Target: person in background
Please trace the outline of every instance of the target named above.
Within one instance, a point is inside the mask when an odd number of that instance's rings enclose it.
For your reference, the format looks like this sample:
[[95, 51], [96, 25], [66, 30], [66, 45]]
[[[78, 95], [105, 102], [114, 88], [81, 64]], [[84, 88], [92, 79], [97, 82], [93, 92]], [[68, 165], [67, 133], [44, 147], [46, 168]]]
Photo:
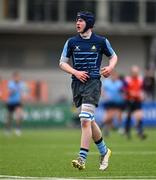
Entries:
[[11, 79], [8, 83], [8, 93], [9, 93], [7, 101], [7, 108], [8, 114], [7, 112], [6, 127], [6, 133], [9, 134], [11, 133], [12, 123], [13, 119], [15, 119], [16, 125], [15, 134], [18, 136], [22, 135], [21, 134], [21, 126], [23, 115], [23, 106], [22, 101], [23, 99], [24, 83], [21, 79], [19, 72], [14, 72], [12, 76], [12, 81]]
[[2, 77], [0, 75], [0, 101], [2, 101], [3, 90], [2, 85]]
[[133, 115], [136, 121], [136, 125], [138, 137], [142, 139], [145, 139], [146, 137], [143, 130], [143, 115], [142, 104], [144, 99], [143, 84], [143, 79], [140, 74], [140, 70], [138, 66], [135, 65], [131, 67], [131, 71], [130, 76], [126, 77], [125, 82], [126, 80], [126, 86], [127, 86], [125, 90], [126, 95], [127, 107], [127, 117], [125, 123], [125, 133], [129, 139], [131, 136], [131, 123], [132, 115]]
[[145, 94], [145, 101], [154, 101], [155, 99], [155, 84], [156, 86], [155, 81], [154, 70], [150, 69], [146, 69], [145, 72], [143, 83], [143, 87]]
[[104, 79], [102, 82], [102, 94], [104, 103], [104, 134], [107, 136], [109, 133], [109, 129], [114, 127], [113, 124], [113, 120], [116, 118], [118, 122], [118, 127], [119, 133], [123, 133], [122, 122], [122, 114], [124, 107], [125, 103], [124, 99], [123, 90], [124, 86], [123, 81], [121, 81], [117, 72], [113, 71], [111, 76], [109, 77], [111, 78]]

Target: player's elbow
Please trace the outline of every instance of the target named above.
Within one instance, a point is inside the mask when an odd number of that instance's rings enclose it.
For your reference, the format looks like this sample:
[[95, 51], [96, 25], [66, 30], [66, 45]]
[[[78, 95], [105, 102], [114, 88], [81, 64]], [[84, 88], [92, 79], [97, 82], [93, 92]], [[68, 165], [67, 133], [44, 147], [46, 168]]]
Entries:
[[110, 57], [109, 55], [109, 60], [113, 59], [117, 59], [118, 58], [116, 54], [117, 53], [113, 53]]
[[113, 59], [118, 60], [118, 57], [115, 53], [112, 57]]
[[117, 62], [118, 61], [118, 57], [115, 53], [110, 59], [112, 61]]
[[60, 68], [63, 69], [65, 63], [66, 64], [65, 62], [60, 62], [59, 65]]
[[61, 68], [63, 63], [64, 62], [59, 62], [59, 67]]

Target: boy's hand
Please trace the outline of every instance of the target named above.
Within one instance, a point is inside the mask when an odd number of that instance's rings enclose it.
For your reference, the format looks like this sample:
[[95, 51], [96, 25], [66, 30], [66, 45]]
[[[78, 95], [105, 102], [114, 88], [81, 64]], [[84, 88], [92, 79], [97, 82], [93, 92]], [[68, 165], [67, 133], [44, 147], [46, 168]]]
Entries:
[[113, 68], [109, 66], [108, 66], [101, 68], [100, 74], [104, 76], [106, 78], [110, 76], [112, 71], [113, 71]]
[[85, 83], [89, 77], [88, 72], [84, 71], [78, 71], [76, 69], [73, 75], [82, 82]]

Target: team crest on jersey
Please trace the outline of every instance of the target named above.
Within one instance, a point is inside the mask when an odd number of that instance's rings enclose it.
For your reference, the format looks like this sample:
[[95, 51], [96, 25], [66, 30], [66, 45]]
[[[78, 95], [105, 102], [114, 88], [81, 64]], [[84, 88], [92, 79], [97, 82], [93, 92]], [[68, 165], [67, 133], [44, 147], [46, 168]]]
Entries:
[[95, 45], [94, 44], [91, 48], [92, 51], [96, 51], [97, 49]]
[[80, 51], [80, 47], [79, 46], [75, 46], [75, 50], [74, 48], [75, 51]]

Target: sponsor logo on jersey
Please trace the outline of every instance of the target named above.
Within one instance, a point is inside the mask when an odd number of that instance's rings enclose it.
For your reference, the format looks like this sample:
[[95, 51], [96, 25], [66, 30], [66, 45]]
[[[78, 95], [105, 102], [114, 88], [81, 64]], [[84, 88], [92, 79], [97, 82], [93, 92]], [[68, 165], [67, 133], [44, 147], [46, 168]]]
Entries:
[[80, 47], [79, 46], [75, 46], [75, 50], [74, 48], [75, 51], [80, 51]]
[[94, 44], [91, 48], [92, 51], [96, 51], [97, 49], [95, 45]]

